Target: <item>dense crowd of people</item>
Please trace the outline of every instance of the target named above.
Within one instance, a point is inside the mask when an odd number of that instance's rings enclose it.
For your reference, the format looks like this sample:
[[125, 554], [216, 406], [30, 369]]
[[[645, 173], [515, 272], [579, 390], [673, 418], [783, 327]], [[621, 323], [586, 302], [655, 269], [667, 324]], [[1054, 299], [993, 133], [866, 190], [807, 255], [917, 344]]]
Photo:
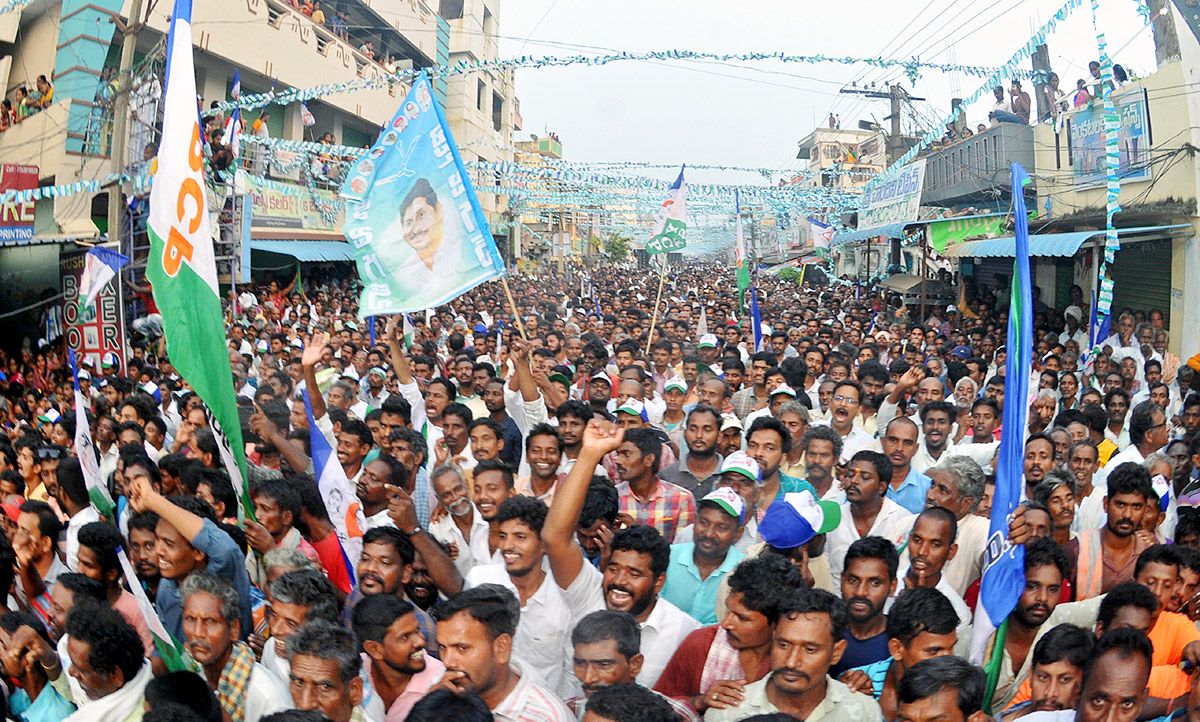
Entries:
[[[982, 722], [985, 718], [1055, 722], [1193, 717], [1200, 706], [1192, 672], [1200, 661], [1200, 402], [1195, 366], [1171, 354], [1162, 311], [1121, 309], [1099, 351], [1090, 352], [1080, 288], [1056, 308], [1035, 299], [1031, 398], [1006, 396], [1008, 279], [986, 289], [967, 282], [960, 304], [921, 310], [854, 283], [819, 287], [763, 277], [756, 288], [762, 325], [755, 330], [728, 268], [697, 262], [670, 270], [657, 314], [658, 272], [619, 267], [580, 278], [512, 276], [515, 314], [500, 283], [484, 284], [431, 312], [362, 321], [352, 278], [270, 282], [226, 299], [229, 354], [245, 446], [248, 496], [234, 486], [203, 402], [175, 372], [152, 317], [128, 357], [86, 358], [75, 385], [60, 346], [33, 348], [1, 359], [0, 584], [10, 591], [0, 630], [8, 718], [25, 722], [203, 722], [606, 721]], [[1006, 520], [1010, 542], [1023, 546], [1025, 585], [1004, 632], [987, 640], [993, 675], [967, 660], [986, 548], [1000, 438], [1020, 437], [1024, 504]], [[103, 517], [86, 480], [93, 466], [116, 505]], [[1026, 428], [1004, 428], [1004, 408], [1028, 405]], [[92, 442], [80, 444], [76, 419], [85, 419]]]

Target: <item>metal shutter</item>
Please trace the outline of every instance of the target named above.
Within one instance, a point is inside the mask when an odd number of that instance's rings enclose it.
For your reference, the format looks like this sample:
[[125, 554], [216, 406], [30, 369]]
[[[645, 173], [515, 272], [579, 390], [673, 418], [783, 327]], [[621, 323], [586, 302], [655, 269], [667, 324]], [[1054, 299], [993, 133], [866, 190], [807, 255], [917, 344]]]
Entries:
[[1115, 316], [1125, 307], [1146, 312], [1156, 308], [1163, 312], [1165, 321], [1169, 322], [1171, 281], [1172, 245], [1170, 239], [1123, 244], [1117, 253], [1113, 267], [1114, 293], [1112, 310]]

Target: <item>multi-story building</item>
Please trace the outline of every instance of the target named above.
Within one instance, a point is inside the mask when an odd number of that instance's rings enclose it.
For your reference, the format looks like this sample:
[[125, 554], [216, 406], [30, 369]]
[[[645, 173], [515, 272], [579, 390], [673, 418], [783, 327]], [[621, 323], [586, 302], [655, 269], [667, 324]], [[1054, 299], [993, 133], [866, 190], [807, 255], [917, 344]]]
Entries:
[[[112, 93], [126, 27], [137, 32], [126, 167], [141, 164], [147, 144], [157, 140], [166, 36], [172, 2], [144, 3], [141, 18], [129, 18], [131, 0], [57, 0], [33, 4], [0, 16], [0, 73], [7, 99], [15, 102], [17, 88], [32, 86], [43, 73], [54, 84], [53, 104], [0, 134], [0, 158], [5, 163], [36, 167], [40, 185], [61, 185], [102, 179], [111, 172]], [[451, 25], [438, 14], [438, 0], [396, 0], [386, 3], [363, 0], [323, 0], [326, 23], [320, 26], [286, 0], [208, 0], [193, 4], [192, 24], [198, 100], [203, 108], [231, 98], [234, 70], [239, 71], [242, 95], [338, 83], [385, 75], [388, 67], [417, 68], [448, 63]], [[342, 235], [333, 182], [315, 183], [302, 171], [299, 157], [282, 153], [250, 170], [252, 174], [306, 189], [294, 195], [251, 182], [250, 225], [243, 233], [241, 282], [253, 268], [276, 269], [299, 260], [351, 260]], [[25, 297], [60, 288], [59, 256], [76, 250], [75, 241], [95, 242], [103, 238], [106, 228], [108, 193], [82, 192], [36, 201], [33, 237], [0, 242], [0, 269], [19, 275]], [[266, 106], [263, 118], [271, 138], [315, 140], [328, 131], [339, 145], [364, 146], [373, 143], [379, 128], [392, 117], [409, 86], [395, 81], [367, 90], [329, 95], [306, 102], [316, 124], [306, 128], [299, 103]], [[10, 289], [8, 298], [0, 293], [0, 309], [23, 305]], [[247, 124], [261, 115], [255, 110], [242, 112]], [[446, 103], [445, 85], [438, 80], [438, 99]], [[243, 153], [262, 151], [245, 143]], [[218, 269], [227, 279], [228, 265]]]
[[[514, 90], [514, 74], [511, 68], [452, 75], [446, 81], [446, 111], [451, 130], [464, 161], [502, 162], [512, 160], [513, 131], [519, 129], [519, 115]], [[474, 64], [499, 59], [499, 0], [441, 0], [440, 15], [449, 25], [449, 62]], [[480, 192], [479, 198], [499, 247], [506, 258], [511, 257], [508, 236], [510, 221], [506, 197], [498, 193]], [[477, 188], [487, 188], [494, 179], [482, 172], [475, 174]]]

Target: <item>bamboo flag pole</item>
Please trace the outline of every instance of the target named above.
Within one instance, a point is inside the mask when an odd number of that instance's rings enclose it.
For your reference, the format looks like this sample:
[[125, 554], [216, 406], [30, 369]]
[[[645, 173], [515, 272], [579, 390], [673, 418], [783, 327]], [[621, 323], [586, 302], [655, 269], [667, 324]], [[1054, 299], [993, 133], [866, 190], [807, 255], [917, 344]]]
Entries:
[[661, 303], [667, 260], [663, 258], [660, 275], [660, 281], [658, 287], [657, 294], [647, 338], [646, 355], [650, 354], [657, 317]]
[[516, 325], [523, 340], [528, 341], [528, 340], [520, 314], [515, 304], [506, 276], [502, 276], [500, 279], [515, 320]]

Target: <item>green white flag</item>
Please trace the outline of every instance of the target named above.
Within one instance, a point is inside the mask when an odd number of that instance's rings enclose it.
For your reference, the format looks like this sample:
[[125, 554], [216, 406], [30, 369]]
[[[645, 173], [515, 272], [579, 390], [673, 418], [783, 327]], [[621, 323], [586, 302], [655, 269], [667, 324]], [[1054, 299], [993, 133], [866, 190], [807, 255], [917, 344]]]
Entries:
[[244, 484], [246, 466], [221, 307], [203, 169], [203, 142], [198, 121], [190, 19], [191, 1], [176, 0], [168, 44], [167, 82], [164, 95], [163, 129], [156, 174], [150, 198], [149, 231], [151, 246], [146, 272], [162, 317], [170, 362], [208, 406], [211, 426], [232, 481], [247, 514], [253, 516]]
[[686, 247], [686, 229], [687, 225], [686, 206], [686, 185], [684, 181], [684, 170], [682, 167], [679, 176], [670, 188], [668, 195], [656, 215], [650, 240], [646, 246], [647, 253], [651, 255], [679, 251]]

